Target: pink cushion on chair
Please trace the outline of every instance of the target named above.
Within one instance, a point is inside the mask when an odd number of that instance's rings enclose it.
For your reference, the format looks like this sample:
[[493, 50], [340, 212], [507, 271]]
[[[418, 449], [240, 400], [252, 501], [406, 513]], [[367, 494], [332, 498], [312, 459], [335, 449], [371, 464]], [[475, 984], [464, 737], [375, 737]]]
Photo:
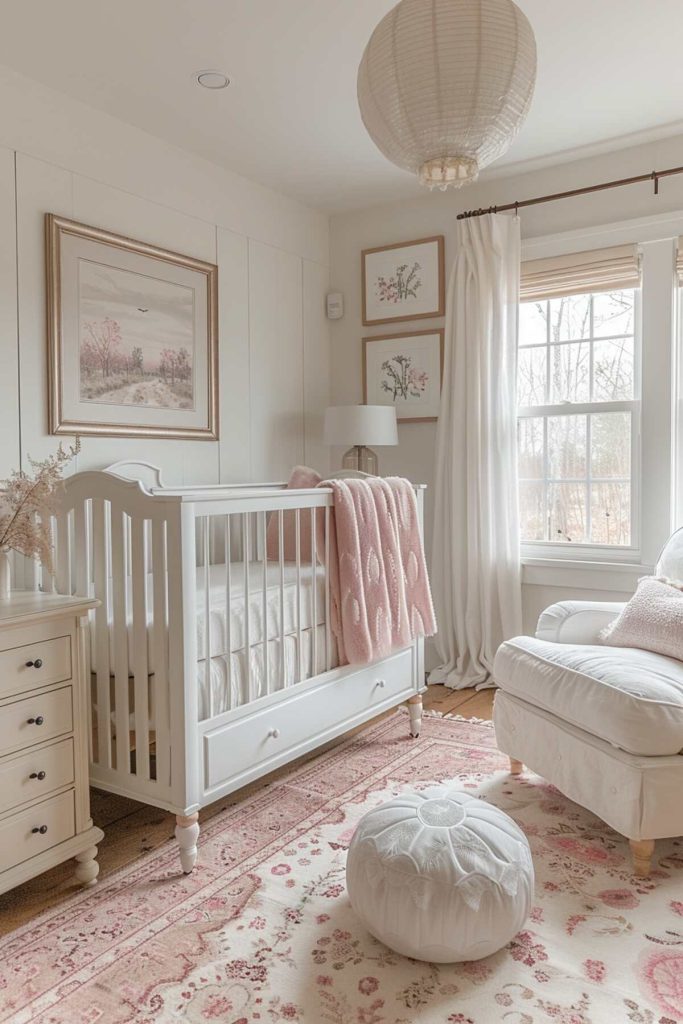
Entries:
[[638, 648], [683, 661], [683, 585], [663, 578], [645, 577], [639, 581], [636, 592], [616, 620], [601, 633], [601, 641], [610, 646]]
[[[292, 562], [296, 560], [296, 515], [294, 511], [286, 511], [283, 515], [283, 560]], [[292, 470], [286, 489], [315, 488], [323, 478], [313, 469], [303, 466], [297, 466]], [[311, 510], [303, 509], [300, 514], [300, 559], [302, 563], [310, 563], [312, 555], [311, 532]], [[272, 561], [279, 561], [279, 537], [278, 514], [271, 514], [268, 523], [266, 539], [267, 560]]]

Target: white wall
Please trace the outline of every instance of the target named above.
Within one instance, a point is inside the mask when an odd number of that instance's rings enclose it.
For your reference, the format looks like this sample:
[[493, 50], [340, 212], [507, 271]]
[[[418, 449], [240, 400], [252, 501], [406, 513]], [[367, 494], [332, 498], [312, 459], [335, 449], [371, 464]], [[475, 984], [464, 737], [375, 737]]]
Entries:
[[121, 458], [143, 458], [160, 464], [169, 483], [283, 479], [294, 464], [305, 461], [326, 469], [327, 451], [320, 443], [321, 415], [328, 402], [329, 337], [323, 304], [328, 285], [329, 229], [327, 217], [0, 67], [0, 405], [0, 478], [30, 455], [39, 458], [56, 448], [57, 439], [47, 434], [47, 407], [43, 220], [48, 211], [219, 264], [220, 441], [194, 442], [85, 438], [77, 468], [98, 468]]
[[[446, 240], [446, 274], [448, 278], [454, 257], [457, 214], [464, 210], [503, 203], [683, 164], [683, 137], [676, 138], [512, 177], [499, 177], [456, 192], [420, 193], [415, 200], [384, 204], [331, 218], [331, 287], [344, 293], [346, 306], [343, 320], [331, 324], [333, 401], [342, 404], [362, 401], [361, 365], [363, 336], [388, 332], [394, 325], [369, 328], [362, 327], [360, 259], [361, 249], [443, 233]], [[589, 233], [593, 227], [634, 218], [649, 217], [683, 209], [683, 176], [661, 180], [659, 197], [654, 197], [650, 183], [534, 207], [520, 212], [523, 239], [582, 229]], [[526, 630], [532, 631], [538, 612], [549, 603], [565, 597], [625, 600], [634, 586], [638, 571], [616, 573], [592, 571], [568, 573], [549, 569], [545, 573], [525, 571], [524, 604]], [[382, 472], [398, 473], [428, 484], [426, 516], [429, 533], [434, 477], [433, 457], [436, 423], [399, 425], [399, 447], [380, 451]], [[397, 332], [443, 326], [443, 318], [396, 325]], [[661, 238], [671, 229], [666, 225]]]

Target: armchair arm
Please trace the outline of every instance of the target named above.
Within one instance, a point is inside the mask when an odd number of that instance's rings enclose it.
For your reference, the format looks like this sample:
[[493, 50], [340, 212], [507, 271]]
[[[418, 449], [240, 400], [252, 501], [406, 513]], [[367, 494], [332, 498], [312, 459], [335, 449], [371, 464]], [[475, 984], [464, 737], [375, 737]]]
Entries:
[[599, 633], [615, 619], [625, 607], [623, 602], [563, 601], [552, 605], [540, 615], [535, 634], [538, 639], [559, 643], [576, 644], [600, 644]]

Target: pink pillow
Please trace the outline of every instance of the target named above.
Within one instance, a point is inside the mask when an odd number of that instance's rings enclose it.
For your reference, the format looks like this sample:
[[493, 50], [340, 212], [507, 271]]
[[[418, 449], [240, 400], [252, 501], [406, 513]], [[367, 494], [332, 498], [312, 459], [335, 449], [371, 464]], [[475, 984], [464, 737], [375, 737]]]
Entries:
[[[296, 519], [294, 511], [286, 511], [283, 516], [283, 560], [292, 562], [296, 561]], [[292, 470], [286, 489], [315, 488], [323, 479], [315, 470], [304, 466], [297, 466]], [[309, 509], [303, 509], [300, 514], [300, 559], [302, 563], [310, 563], [312, 554], [311, 535], [311, 515]], [[268, 561], [279, 561], [279, 530], [277, 513], [273, 513], [269, 518], [266, 537], [266, 552]]]
[[645, 577], [639, 581], [636, 592], [615, 621], [602, 631], [601, 638], [604, 643], [611, 646], [640, 648], [683, 661], [683, 584], [663, 578]]

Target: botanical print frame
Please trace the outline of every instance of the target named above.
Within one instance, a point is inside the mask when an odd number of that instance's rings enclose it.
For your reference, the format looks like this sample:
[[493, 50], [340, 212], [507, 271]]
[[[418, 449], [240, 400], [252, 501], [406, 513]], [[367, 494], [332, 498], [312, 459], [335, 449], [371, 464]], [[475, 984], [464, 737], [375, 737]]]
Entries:
[[398, 422], [428, 422], [438, 420], [443, 370], [444, 329], [436, 329], [405, 333], [381, 335], [363, 338], [363, 399], [365, 404], [394, 405]]
[[47, 295], [49, 432], [59, 434], [215, 440], [219, 437], [218, 391], [217, 266], [199, 260], [51, 214], [45, 214]]
[[364, 250], [361, 254], [363, 325], [371, 325], [433, 317], [443, 316], [445, 311], [444, 262], [444, 236], [441, 235]]

